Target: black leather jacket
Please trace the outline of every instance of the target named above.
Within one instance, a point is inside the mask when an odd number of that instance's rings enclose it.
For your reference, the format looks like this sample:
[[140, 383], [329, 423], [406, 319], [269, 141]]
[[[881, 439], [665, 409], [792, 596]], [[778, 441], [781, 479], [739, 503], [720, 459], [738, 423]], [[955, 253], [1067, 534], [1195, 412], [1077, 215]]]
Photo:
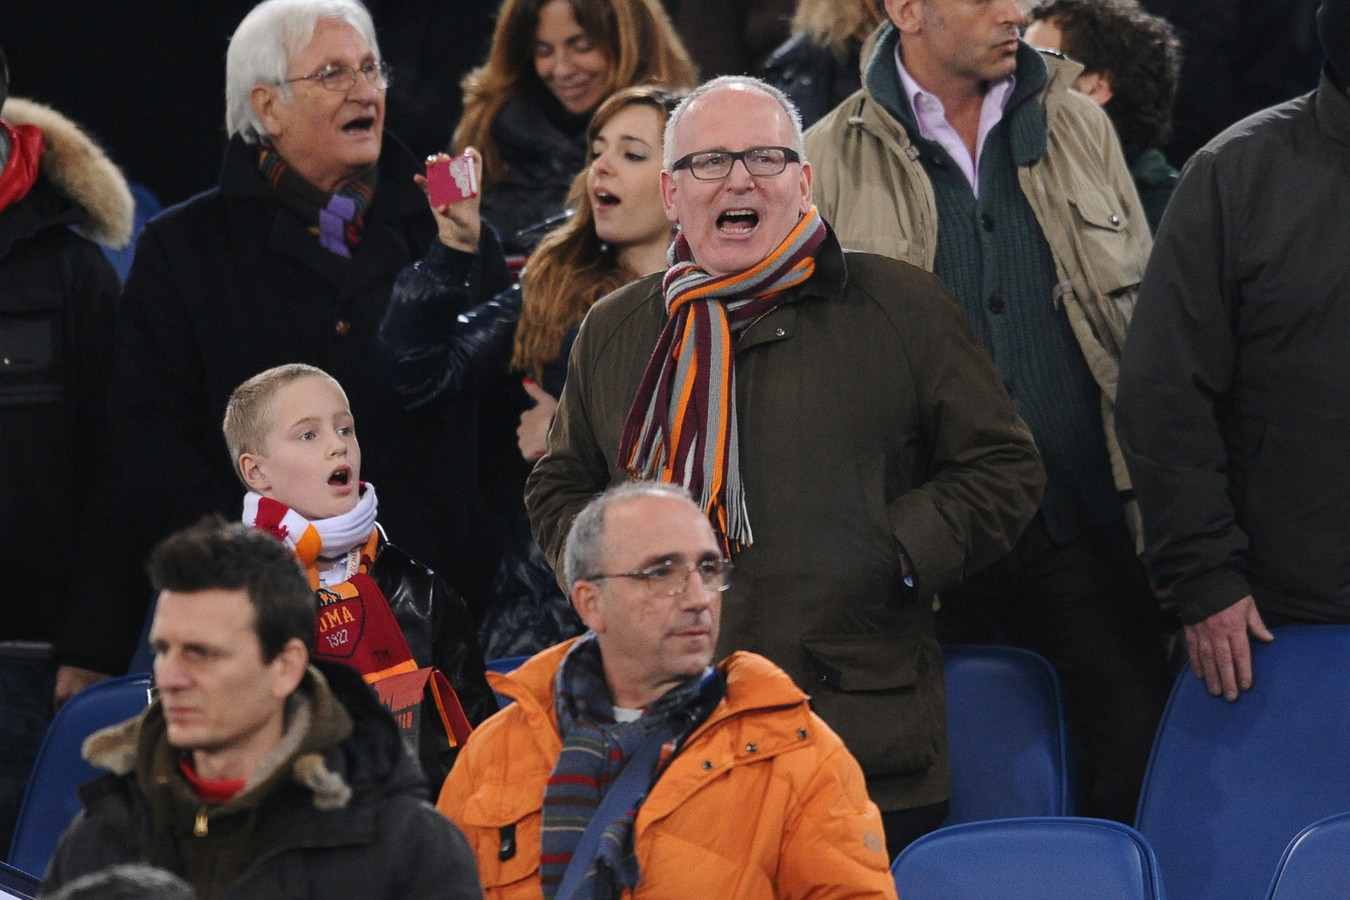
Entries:
[[499, 708], [485, 677], [485, 665], [478, 643], [475, 624], [462, 598], [442, 578], [391, 543], [383, 541], [369, 573], [389, 603], [419, 667], [436, 666], [448, 677], [458, 696], [470, 723], [476, 726]]

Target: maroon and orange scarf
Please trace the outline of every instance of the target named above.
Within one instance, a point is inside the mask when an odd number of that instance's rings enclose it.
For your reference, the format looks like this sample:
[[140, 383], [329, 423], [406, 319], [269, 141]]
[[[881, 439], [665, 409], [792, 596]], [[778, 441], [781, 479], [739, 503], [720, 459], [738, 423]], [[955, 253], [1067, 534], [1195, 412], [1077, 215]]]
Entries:
[[623, 428], [618, 460], [635, 479], [680, 483], [687, 487], [706, 514], [726, 551], [748, 547], [753, 541], [740, 473], [733, 341], [753, 323], [782, 302], [784, 292], [805, 282], [814, 274], [817, 251], [826, 238], [826, 225], [813, 205], [774, 252], [755, 266], [739, 273], [714, 277], [695, 263], [684, 232], [678, 233], [670, 252], [671, 263], [663, 282], [668, 320], [660, 335]]

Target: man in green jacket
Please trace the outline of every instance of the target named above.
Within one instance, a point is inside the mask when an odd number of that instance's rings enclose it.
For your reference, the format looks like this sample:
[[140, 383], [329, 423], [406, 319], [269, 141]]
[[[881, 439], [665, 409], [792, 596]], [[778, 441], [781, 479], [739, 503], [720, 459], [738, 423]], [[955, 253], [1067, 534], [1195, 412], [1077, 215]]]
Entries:
[[891, 852], [943, 820], [949, 795], [944, 696], [932, 615], [932, 595], [1005, 554], [1036, 508], [1043, 479], [1035, 447], [964, 316], [937, 279], [913, 266], [869, 254], [845, 253], [811, 202], [811, 167], [803, 152], [799, 122], [780, 92], [752, 79], [723, 77], [696, 90], [668, 123], [662, 184], [667, 216], [679, 226], [668, 272], [638, 281], [597, 303], [579, 331], [547, 452], [530, 474], [526, 499], [537, 538], [559, 571], [568, 525], [589, 499], [609, 483], [637, 478], [682, 482], [704, 510], [738, 573], [725, 599], [718, 657], [740, 648], [760, 653], [788, 672], [862, 765], [871, 796], [882, 811]]
[[937, 633], [943, 641], [1011, 643], [1047, 656], [1060, 674], [1079, 761], [1081, 810], [1130, 822], [1168, 685], [1154, 601], [1127, 527], [1129, 483], [1112, 426], [1120, 349], [1150, 248], [1149, 230], [1114, 129], [1100, 107], [1070, 87], [1082, 67], [1061, 58], [1044, 56], [1018, 39], [1023, 15], [1013, 0], [886, 0], [890, 25], [880, 34], [864, 71], [863, 88], [813, 127], [805, 142], [817, 166], [814, 199], [845, 245], [884, 253], [931, 270], [950, 288], [992, 356], [1006, 388], [1037, 441], [1048, 477], [1041, 509], [1008, 558], [941, 596]]

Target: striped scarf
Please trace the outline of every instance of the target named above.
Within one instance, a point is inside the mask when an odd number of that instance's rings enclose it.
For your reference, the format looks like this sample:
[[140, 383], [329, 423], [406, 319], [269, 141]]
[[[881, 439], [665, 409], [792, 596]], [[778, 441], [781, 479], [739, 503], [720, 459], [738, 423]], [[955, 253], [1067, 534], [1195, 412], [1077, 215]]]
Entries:
[[704, 511], [727, 552], [749, 546], [753, 541], [740, 473], [733, 340], [782, 301], [782, 293], [807, 281], [814, 274], [817, 251], [825, 239], [828, 228], [813, 205], [776, 249], [760, 263], [743, 272], [715, 277], [695, 264], [683, 230], [675, 237], [663, 285], [668, 320], [660, 335], [624, 425], [618, 459], [634, 479], [683, 483]]
[[[723, 680], [711, 666], [702, 674], [670, 690], [632, 722], [616, 723], [596, 636], [589, 632], [570, 648], [555, 678], [554, 696], [563, 748], [545, 785], [540, 860], [541, 887], [546, 900], [554, 899], [576, 848], [601, 802], [628, 760], [652, 733], [660, 731], [665, 740], [651, 784], [693, 728], [710, 716], [725, 692]], [[629, 809], [605, 827], [597, 855], [577, 896], [602, 900], [619, 897], [624, 889], [637, 885], [640, 874], [634, 851], [634, 823], [643, 795]]]
[[362, 180], [353, 181], [331, 194], [311, 184], [285, 162], [279, 154], [269, 146], [260, 144], [258, 163], [260, 172], [282, 203], [308, 223], [310, 232], [318, 236], [321, 245], [327, 250], [344, 258], [350, 258], [352, 249], [360, 242], [363, 234], [365, 214], [372, 201], [377, 174], [373, 168]]

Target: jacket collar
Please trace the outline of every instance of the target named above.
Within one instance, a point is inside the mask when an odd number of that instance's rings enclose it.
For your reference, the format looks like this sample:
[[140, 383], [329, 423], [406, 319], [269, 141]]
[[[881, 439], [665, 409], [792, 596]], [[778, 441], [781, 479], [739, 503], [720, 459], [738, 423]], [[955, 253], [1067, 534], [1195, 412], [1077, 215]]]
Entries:
[[[246, 216], [236, 221], [236, 228], [258, 229], [260, 221], [267, 232], [267, 246], [274, 251], [297, 260], [346, 292], [358, 292], [373, 280], [388, 279], [388, 260], [401, 260], [407, 252], [402, 243], [403, 238], [390, 227], [400, 229], [407, 223], [425, 217], [428, 233], [432, 233], [432, 218], [424, 196], [411, 179], [418, 166], [408, 150], [386, 131], [382, 152], [377, 164], [377, 189], [367, 214], [365, 233], [350, 262], [324, 249], [300, 218], [281, 204], [258, 170], [256, 147], [235, 136], [226, 147], [218, 189], [232, 216]], [[263, 209], [261, 220], [251, 211]]]
[[1350, 145], [1350, 98], [1345, 91], [1339, 88], [1329, 76], [1328, 71], [1325, 67], [1313, 99], [1314, 113], [1318, 127], [1330, 139], [1343, 145]]
[[[751, 711], [789, 708], [804, 705], [808, 698], [782, 670], [762, 656], [738, 650], [719, 663], [717, 669], [727, 683], [726, 693], [710, 717], [692, 733], [686, 744], [696, 736], [724, 719]], [[488, 678], [494, 690], [521, 704], [523, 711], [532, 718], [539, 716], [548, 722], [548, 732], [557, 746], [561, 746], [553, 700], [554, 678], [567, 652], [578, 639], [574, 638], [536, 654], [510, 674], [488, 672]]]
[[[329, 810], [345, 807], [353, 792], [343, 775], [329, 768], [322, 754], [351, 736], [353, 723], [345, 708], [329, 688], [326, 678], [312, 666], [297, 690], [288, 700], [285, 731], [280, 742], [265, 758], [239, 795], [222, 806], [227, 807], [255, 803], [260, 792], [288, 777], [311, 792], [315, 808]], [[161, 702], [156, 700], [142, 715], [93, 733], [83, 744], [83, 755], [91, 764], [121, 777], [135, 773], [144, 793], [149, 794], [152, 783], [180, 779], [176, 771], [178, 751], [169, 746]]]
[[[1041, 52], [1020, 41], [1017, 53], [1016, 84], [1006, 106], [1003, 119], [1010, 131], [1014, 161], [1020, 166], [1028, 165], [1040, 158], [1047, 148], [1046, 112], [1039, 103], [1029, 101], [1039, 96], [1051, 81], [1050, 62]], [[906, 97], [895, 63], [895, 53], [900, 31], [892, 24], [883, 26], [863, 73], [864, 87], [873, 100], [902, 125], [910, 142], [916, 143], [922, 140], [910, 100]], [[1064, 70], [1056, 73], [1058, 83], [1071, 84], [1081, 67], [1060, 57], [1058, 62], [1074, 68], [1073, 74], [1063, 81]]]
[[124, 176], [97, 144], [68, 119], [49, 107], [11, 96], [0, 111], [0, 117], [13, 124], [30, 124], [42, 130], [46, 143], [40, 172], [60, 194], [78, 206], [82, 211], [76, 226], [84, 236], [98, 243], [114, 248], [124, 247], [132, 238], [135, 204]]

